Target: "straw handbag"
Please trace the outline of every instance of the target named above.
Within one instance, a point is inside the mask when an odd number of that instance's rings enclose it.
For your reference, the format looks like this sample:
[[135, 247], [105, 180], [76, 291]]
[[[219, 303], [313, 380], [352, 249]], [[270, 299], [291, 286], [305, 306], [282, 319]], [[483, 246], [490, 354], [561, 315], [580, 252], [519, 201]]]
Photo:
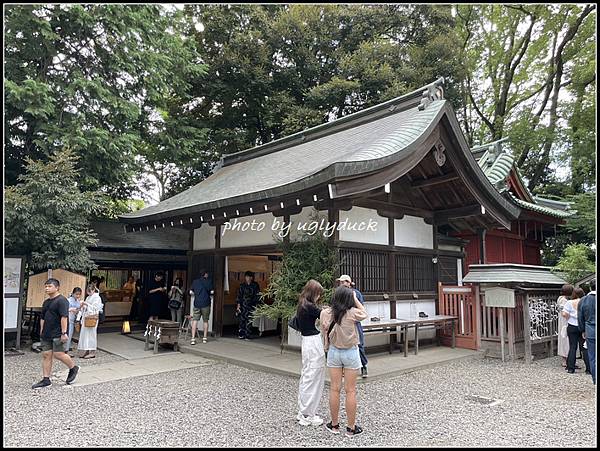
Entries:
[[92, 315], [94, 316], [86, 316], [84, 319], [84, 326], [87, 327], [94, 327], [96, 326], [98, 321], [98, 316], [96, 315]]

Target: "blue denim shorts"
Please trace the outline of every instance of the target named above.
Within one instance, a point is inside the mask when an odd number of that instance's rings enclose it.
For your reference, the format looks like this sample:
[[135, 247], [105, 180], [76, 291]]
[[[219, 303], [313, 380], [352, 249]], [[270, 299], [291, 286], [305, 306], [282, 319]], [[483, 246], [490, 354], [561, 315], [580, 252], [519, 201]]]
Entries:
[[340, 349], [330, 344], [327, 355], [327, 367], [336, 368], [361, 369], [361, 363], [359, 351], [357, 346], [346, 349]]

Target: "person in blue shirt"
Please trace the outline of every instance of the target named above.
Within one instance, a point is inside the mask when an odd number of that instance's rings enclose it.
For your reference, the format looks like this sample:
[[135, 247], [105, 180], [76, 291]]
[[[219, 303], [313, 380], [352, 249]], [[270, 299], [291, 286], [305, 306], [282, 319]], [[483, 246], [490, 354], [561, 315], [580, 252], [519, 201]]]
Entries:
[[248, 340], [252, 338], [252, 331], [251, 326], [252, 322], [251, 315], [260, 299], [260, 287], [257, 282], [254, 281], [254, 273], [250, 271], [246, 271], [244, 277], [245, 281], [240, 286], [237, 296], [237, 313], [239, 316], [240, 321], [239, 326], [239, 338]]
[[68, 340], [66, 346], [67, 352], [71, 351], [71, 345], [74, 332], [74, 328], [76, 320], [77, 315], [80, 310], [82, 304], [81, 300], [82, 294], [82, 289], [79, 287], [75, 287], [67, 300], [69, 301], [69, 307], [68, 311], [69, 315], [68, 336]]
[[203, 319], [203, 331], [204, 333], [202, 341], [203, 343], [207, 343], [208, 325], [211, 307], [211, 295], [214, 294], [213, 283], [209, 278], [208, 271], [202, 270], [200, 273], [200, 278], [194, 280], [190, 289], [190, 293], [193, 297], [192, 333], [192, 336], [190, 344], [195, 346], [195, 341], [197, 326], [197, 322], [201, 319]]
[[596, 299], [596, 283], [594, 279], [591, 284], [591, 290], [586, 296], [582, 298], [578, 305], [578, 329], [582, 332], [587, 344], [587, 350], [589, 362], [589, 366], [592, 378], [594, 384], [596, 384], [596, 366], [595, 321]]
[[[358, 347], [362, 366], [361, 369], [361, 374], [362, 378], [366, 378], [368, 374], [367, 371], [368, 358], [367, 358], [364, 347], [364, 332], [362, 326], [360, 322], [356, 322], [357, 331], [359, 338], [359, 343]], [[363, 296], [361, 292], [357, 289], [353, 287], [354, 283], [349, 275], [342, 275], [336, 280], [343, 286], [353, 289], [360, 303], [364, 306], [365, 301]]]

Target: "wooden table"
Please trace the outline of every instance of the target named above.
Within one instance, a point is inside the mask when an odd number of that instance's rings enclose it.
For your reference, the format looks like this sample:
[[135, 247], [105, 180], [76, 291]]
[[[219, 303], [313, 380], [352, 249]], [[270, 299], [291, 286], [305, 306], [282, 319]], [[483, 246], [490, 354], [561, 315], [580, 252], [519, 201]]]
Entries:
[[154, 350], [154, 354], [158, 353], [158, 348], [159, 344], [173, 344], [174, 351], [178, 350], [179, 323], [166, 320], [149, 320], [147, 326], [145, 334], [145, 350], [149, 349], [150, 338], [153, 337]]
[[408, 347], [407, 330], [409, 326], [415, 326], [415, 355], [419, 354], [418, 353], [419, 340], [418, 336], [419, 326], [433, 325], [437, 328], [444, 326], [450, 321], [452, 324], [452, 348], [455, 348], [456, 340], [456, 323], [459, 318], [455, 316], [439, 315], [434, 315], [425, 318], [405, 319], [398, 319], [403, 323], [404, 333], [404, 355], [407, 356]]
[[[387, 319], [379, 321], [363, 320], [361, 324], [366, 336], [371, 335], [394, 335], [399, 333], [398, 327], [402, 329], [404, 354], [406, 358], [408, 354], [408, 327], [415, 327], [415, 355], [418, 354], [419, 341], [418, 334], [420, 326], [434, 325], [437, 329], [444, 326], [449, 322], [452, 324], [452, 348], [455, 348], [456, 338], [456, 323], [459, 318], [455, 316], [439, 315], [434, 315], [426, 318], [404, 319]], [[390, 339], [389, 350], [390, 355], [393, 351], [394, 343]]]
[[[398, 333], [398, 327], [402, 328], [412, 323], [410, 321], [397, 319], [388, 319], [377, 321], [371, 321], [367, 319], [361, 322], [365, 337], [366, 336], [371, 335], [394, 335]], [[394, 342], [390, 339], [389, 350], [390, 355], [393, 351]], [[406, 329], [404, 329], [404, 340], [406, 343]]]

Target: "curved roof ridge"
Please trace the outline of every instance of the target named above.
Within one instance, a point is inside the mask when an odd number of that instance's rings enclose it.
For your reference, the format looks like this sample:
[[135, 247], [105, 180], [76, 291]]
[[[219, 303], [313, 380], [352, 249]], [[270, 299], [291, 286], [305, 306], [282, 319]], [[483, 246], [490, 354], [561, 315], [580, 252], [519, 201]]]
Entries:
[[219, 168], [260, 156], [272, 153], [295, 144], [303, 143], [313, 138], [321, 137], [328, 134], [337, 132], [341, 129], [352, 127], [358, 123], [367, 122], [376, 118], [397, 112], [398, 108], [415, 106], [410, 101], [420, 100], [420, 104], [424, 106], [428, 100], [444, 100], [443, 91], [444, 78], [440, 77], [433, 82], [408, 93], [326, 123], [315, 126], [246, 150], [222, 156], [217, 166]]

